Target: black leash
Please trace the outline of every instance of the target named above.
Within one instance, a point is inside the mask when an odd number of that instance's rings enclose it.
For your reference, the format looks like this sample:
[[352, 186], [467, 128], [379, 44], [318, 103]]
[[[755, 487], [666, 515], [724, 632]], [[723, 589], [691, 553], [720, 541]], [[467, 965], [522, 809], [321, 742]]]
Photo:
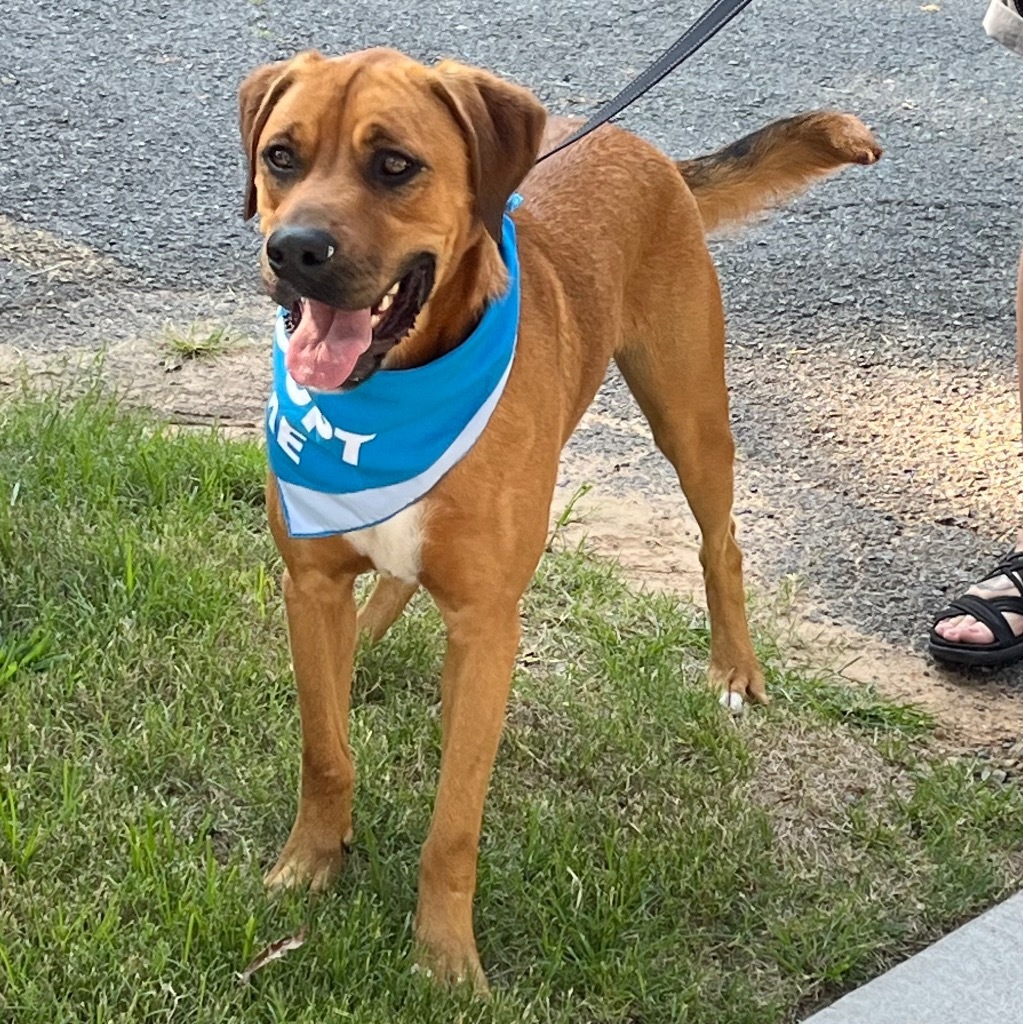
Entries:
[[579, 140], [614, 117], [691, 56], [749, 4], [752, 0], [716, 0], [671, 47], [648, 68], [627, 85], [619, 94], [605, 104], [583, 125], [570, 136], [537, 159], [537, 164]]

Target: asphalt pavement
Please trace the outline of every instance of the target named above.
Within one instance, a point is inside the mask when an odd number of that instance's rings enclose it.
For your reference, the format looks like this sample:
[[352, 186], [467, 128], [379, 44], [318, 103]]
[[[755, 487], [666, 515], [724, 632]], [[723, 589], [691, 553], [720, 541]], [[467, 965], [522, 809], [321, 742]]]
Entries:
[[[819, 106], [855, 111], [876, 130], [887, 152], [878, 167], [849, 169], [761, 225], [714, 244], [729, 316], [733, 412], [740, 451], [738, 510], [750, 565], [768, 583], [791, 573], [803, 578], [823, 616], [919, 648], [929, 614], [952, 587], [971, 578], [1023, 522], [1023, 463], [1014, 395], [1012, 313], [1014, 267], [1023, 236], [1019, 157], [1023, 152], [1022, 61], [986, 39], [980, 26], [985, 0], [756, 1], [723, 34], [628, 112], [621, 121], [680, 157], [714, 148], [776, 117]], [[326, 5], [299, 0], [30, 4], [0, 2], [0, 344], [45, 351], [149, 335], [166, 321], [214, 317], [255, 338], [267, 331], [271, 308], [257, 291], [254, 229], [242, 222], [242, 158], [236, 130], [235, 90], [249, 68], [311, 46], [335, 53], [383, 43], [425, 60], [452, 55], [532, 87], [554, 113], [589, 113], [664, 49], [703, 7], [702, 3], [594, 2], [396, 4], [385, 0]], [[666, 495], [674, 490], [670, 475], [642, 437], [634, 406], [613, 374], [597, 402], [606, 415], [573, 443], [606, 454], [619, 486]], [[1001, 684], [1023, 683], [1023, 670], [999, 675]]]

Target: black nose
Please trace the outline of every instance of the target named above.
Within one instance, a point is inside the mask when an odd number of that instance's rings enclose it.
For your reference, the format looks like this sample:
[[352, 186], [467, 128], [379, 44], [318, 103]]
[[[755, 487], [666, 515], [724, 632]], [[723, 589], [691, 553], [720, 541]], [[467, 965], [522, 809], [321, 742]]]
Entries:
[[268, 262], [275, 273], [285, 276], [291, 271], [299, 271], [306, 274], [314, 273], [328, 263], [337, 248], [337, 242], [328, 232], [315, 228], [288, 226], [274, 231], [266, 241], [266, 251]]

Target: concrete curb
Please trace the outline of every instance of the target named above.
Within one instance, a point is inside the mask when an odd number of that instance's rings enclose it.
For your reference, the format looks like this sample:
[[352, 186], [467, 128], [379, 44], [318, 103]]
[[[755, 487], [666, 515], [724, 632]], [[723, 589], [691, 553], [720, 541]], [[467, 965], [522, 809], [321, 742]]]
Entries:
[[1020, 893], [965, 925], [928, 948], [808, 1019], [804, 1024], [1023, 1024], [1023, 893]]

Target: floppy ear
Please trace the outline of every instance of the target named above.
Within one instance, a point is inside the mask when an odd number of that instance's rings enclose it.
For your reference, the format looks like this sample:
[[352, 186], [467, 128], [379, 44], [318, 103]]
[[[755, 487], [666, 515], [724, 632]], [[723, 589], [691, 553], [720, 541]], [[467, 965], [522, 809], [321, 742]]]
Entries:
[[476, 213], [495, 241], [501, 240], [503, 212], [508, 199], [535, 163], [546, 120], [546, 111], [530, 91], [486, 72], [451, 61], [443, 61], [434, 70], [431, 86], [459, 124], [467, 143]]
[[247, 181], [245, 207], [245, 220], [252, 218], [257, 208], [255, 178], [258, 157], [257, 148], [260, 135], [274, 107], [293, 82], [298, 66], [312, 60], [322, 60], [322, 55], [315, 51], [308, 51], [292, 59], [263, 66], [250, 73], [239, 88], [239, 117], [241, 137], [247, 160]]

